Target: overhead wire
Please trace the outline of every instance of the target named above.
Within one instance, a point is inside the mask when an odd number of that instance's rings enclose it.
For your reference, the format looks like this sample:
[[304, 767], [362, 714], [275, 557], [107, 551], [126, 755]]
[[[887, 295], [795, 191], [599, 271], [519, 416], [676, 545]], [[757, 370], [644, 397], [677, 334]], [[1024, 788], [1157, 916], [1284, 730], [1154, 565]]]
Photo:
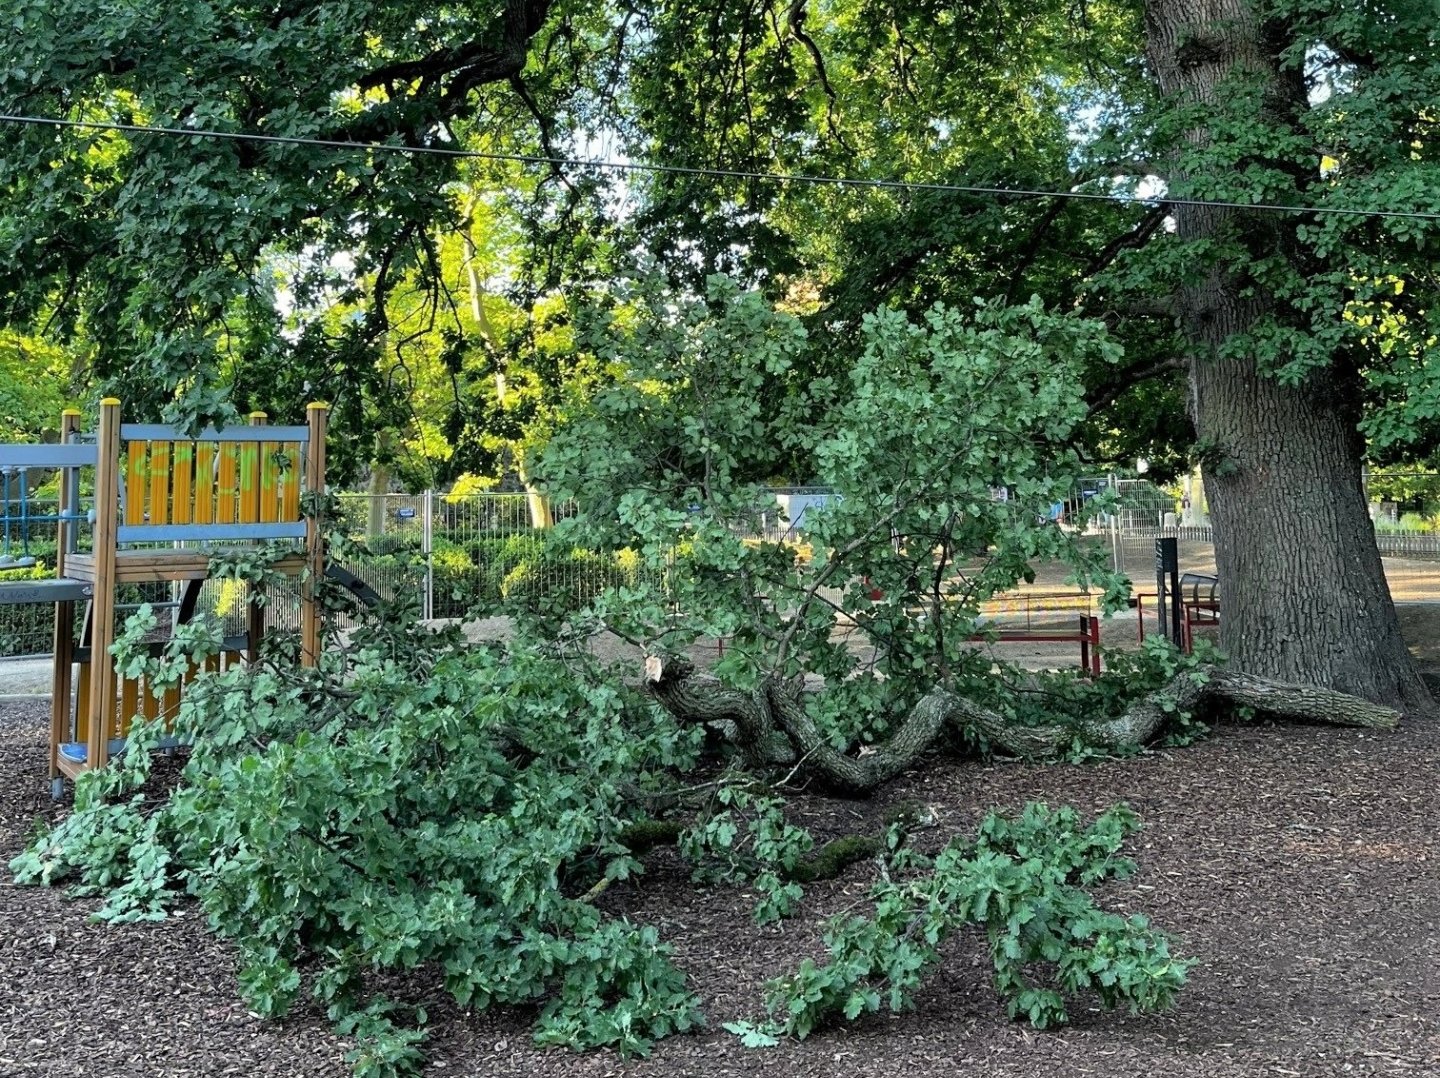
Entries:
[[556, 168], [588, 169], [844, 188], [934, 192], [996, 197], [1070, 199], [1151, 206], [1184, 206], [1304, 214], [1323, 214], [1358, 217], [1440, 221], [1440, 211], [1395, 210], [1358, 207], [1288, 204], [1057, 189], [994, 186], [933, 181], [915, 181], [663, 164], [639, 161], [599, 160], [565, 156], [506, 153], [429, 145], [352, 141], [199, 128], [157, 126], [8, 114], [0, 114], [0, 123], [150, 135], [301, 146], [351, 151], [429, 155]]

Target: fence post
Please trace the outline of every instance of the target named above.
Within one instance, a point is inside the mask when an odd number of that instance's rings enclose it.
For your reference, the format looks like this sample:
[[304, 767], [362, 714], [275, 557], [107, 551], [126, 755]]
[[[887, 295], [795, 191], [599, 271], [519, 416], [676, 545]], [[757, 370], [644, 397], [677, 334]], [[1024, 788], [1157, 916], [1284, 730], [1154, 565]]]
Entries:
[[325, 573], [324, 522], [319, 513], [327, 487], [325, 477], [326, 455], [326, 438], [329, 404], [321, 402], [307, 404], [306, 413], [308, 432], [303, 478], [303, 489], [313, 493], [312, 503], [305, 516], [306, 529], [305, 544], [307, 569], [302, 579], [301, 628], [302, 664], [308, 668], [318, 665], [321, 650], [322, 626], [318, 608], [318, 591]]
[[424, 595], [422, 612], [424, 619], [429, 620], [434, 617], [433, 523], [433, 503], [434, 493], [433, 488], [427, 488], [423, 495], [422, 520], [422, 547], [426, 562]]
[[1120, 515], [1122, 511], [1119, 501], [1119, 489], [1117, 476], [1112, 472], [1108, 477], [1108, 489], [1114, 501], [1113, 508], [1109, 514], [1112, 550], [1112, 560], [1113, 570], [1118, 574], [1123, 574], [1125, 570], [1121, 531], [1121, 524]]

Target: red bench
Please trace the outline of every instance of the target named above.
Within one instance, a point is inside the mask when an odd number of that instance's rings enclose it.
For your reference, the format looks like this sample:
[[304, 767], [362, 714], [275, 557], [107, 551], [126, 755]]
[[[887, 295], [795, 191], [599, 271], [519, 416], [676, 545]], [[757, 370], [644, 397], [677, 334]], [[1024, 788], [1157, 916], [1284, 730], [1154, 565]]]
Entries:
[[[1193, 649], [1193, 627], [1197, 625], [1219, 625], [1220, 616], [1219, 578], [1211, 574], [1186, 572], [1180, 576], [1179, 586], [1181, 611], [1181, 644], [1187, 654]], [[1135, 594], [1137, 614], [1138, 638], [1143, 642], [1145, 636], [1144, 623], [1144, 600], [1146, 596], [1155, 597], [1155, 592]]]
[[1036, 628], [1000, 629], [971, 635], [970, 640], [1000, 643], [1078, 643], [1080, 647], [1080, 663], [1082, 671], [1092, 676], [1097, 676], [1101, 673], [1100, 644], [1100, 619], [1093, 615], [1085, 614], [1079, 616], [1078, 630], [1066, 630], [1059, 628]]

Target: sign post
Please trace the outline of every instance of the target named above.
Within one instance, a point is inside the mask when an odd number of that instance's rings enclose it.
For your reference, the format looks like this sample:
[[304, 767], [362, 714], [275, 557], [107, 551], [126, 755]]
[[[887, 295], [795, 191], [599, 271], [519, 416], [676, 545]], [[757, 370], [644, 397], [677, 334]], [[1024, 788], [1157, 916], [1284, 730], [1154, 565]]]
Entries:
[[1174, 537], [1156, 538], [1155, 547], [1155, 556], [1157, 579], [1157, 603], [1160, 634], [1171, 639], [1178, 646], [1183, 646], [1183, 623], [1182, 596], [1179, 584], [1178, 555], [1178, 540]]

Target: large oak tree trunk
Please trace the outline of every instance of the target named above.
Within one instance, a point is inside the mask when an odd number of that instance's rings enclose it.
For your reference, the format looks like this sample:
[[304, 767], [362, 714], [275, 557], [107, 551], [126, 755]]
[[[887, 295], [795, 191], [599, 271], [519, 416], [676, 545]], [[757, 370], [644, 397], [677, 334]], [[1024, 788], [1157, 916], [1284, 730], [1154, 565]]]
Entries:
[[[1256, 357], [1221, 353], [1225, 343], [1273, 312], [1272, 302], [1238, 264], [1199, 268], [1176, 298], [1181, 323], [1192, 350], [1190, 380], [1192, 417], [1206, 452], [1205, 483], [1216, 534], [1216, 558], [1223, 589], [1222, 643], [1237, 668], [1278, 680], [1313, 683], [1403, 708], [1428, 707], [1431, 701], [1402, 642], [1361, 485], [1362, 442], [1357, 433], [1359, 381], [1343, 357], [1299, 386], [1287, 387], [1262, 372]], [[1147, 0], [1147, 53], [1162, 90], [1169, 96], [1223, 109], [1224, 82], [1239, 71], [1262, 81], [1266, 114], [1255, 121], [1289, 125], [1308, 107], [1302, 74], [1281, 68], [1276, 55], [1283, 44], [1281, 28], [1261, 25], [1247, 0]], [[1176, 206], [1173, 213], [1180, 239], [1241, 241], [1257, 254], [1286, 250], [1294, 219], [1207, 206]], [[1201, 127], [1187, 132], [1192, 144], [1204, 147], [1209, 133]]]

